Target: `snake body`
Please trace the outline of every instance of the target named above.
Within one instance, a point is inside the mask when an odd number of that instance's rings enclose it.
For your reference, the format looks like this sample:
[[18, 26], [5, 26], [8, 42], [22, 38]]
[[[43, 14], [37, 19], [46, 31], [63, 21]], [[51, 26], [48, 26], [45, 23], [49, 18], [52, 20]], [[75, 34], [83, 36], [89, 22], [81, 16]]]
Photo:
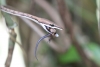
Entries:
[[5, 6], [0, 6], [0, 10], [9, 14], [11, 14], [17, 16], [26, 18], [35, 22], [43, 27], [43, 28], [49, 33], [39, 39], [37, 43], [36, 42], [35, 52], [35, 56], [38, 61], [36, 54], [37, 48], [39, 44], [41, 41], [42, 40], [45, 38], [50, 36], [51, 35], [57, 37], [59, 36], [56, 32], [55, 28], [56, 29], [62, 30], [62, 28], [61, 28], [52, 22], [46, 19], [37, 17], [30, 14], [25, 13], [18, 11], [10, 9]]

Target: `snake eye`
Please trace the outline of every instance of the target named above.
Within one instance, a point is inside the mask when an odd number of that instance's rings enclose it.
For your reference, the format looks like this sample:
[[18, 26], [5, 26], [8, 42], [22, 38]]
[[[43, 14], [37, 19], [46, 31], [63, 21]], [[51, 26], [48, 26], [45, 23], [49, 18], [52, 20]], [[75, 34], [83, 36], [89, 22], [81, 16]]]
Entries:
[[50, 26], [54, 27], [54, 24], [50, 24]]

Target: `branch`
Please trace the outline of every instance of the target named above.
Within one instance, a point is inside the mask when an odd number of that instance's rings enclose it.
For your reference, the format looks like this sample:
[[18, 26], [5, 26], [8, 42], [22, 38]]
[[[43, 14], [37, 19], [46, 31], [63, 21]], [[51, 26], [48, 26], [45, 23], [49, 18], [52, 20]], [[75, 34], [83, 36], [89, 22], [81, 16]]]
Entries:
[[[15, 41], [12, 40], [10, 36], [9, 41], [9, 45], [8, 52], [8, 56], [5, 63], [5, 67], [10, 67], [10, 66], [12, 59], [13, 52], [15, 44]], [[13, 28], [12, 30], [11, 28], [10, 35], [16, 39], [16, 34]]]
[[[71, 38], [73, 43], [74, 43], [74, 45], [77, 49], [77, 50], [81, 57], [84, 63], [87, 67], [92, 67], [91, 63], [92, 65], [92, 63], [87, 57], [82, 49], [82, 48], [78, 42], [77, 41], [74, 35], [73, 25], [72, 22], [71, 17], [69, 12], [68, 7], [66, 7], [64, 0], [57, 0], [57, 1], [59, 12], [63, 21], [64, 22], [65, 22], [66, 27], [69, 29], [70, 35]], [[97, 67], [96, 64], [95, 66]]]

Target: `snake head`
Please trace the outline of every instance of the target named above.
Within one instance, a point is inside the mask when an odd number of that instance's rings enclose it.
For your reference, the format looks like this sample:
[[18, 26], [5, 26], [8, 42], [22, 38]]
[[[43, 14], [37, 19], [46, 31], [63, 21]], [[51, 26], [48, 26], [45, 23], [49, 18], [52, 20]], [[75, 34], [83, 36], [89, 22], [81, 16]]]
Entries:
[[52, 34], [52, 36], [59, 37], [59, 36], [56, 31], [56, 29], [62, 30], [63, 29], [54, 24], [48, 24], [50, 25], [44, 24], [41, 25], [47, 32]]

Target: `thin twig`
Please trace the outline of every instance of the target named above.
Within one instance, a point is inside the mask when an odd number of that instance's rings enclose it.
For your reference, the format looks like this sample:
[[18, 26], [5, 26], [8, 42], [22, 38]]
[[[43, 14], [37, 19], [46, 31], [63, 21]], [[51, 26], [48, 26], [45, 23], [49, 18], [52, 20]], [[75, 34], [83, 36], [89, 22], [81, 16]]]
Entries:
[[100, 39], [100, 0], [96, 0], [97, 2], [97, 15], [98, 25], [99, 37], [99, 41]]
[[[5, 67], [10, 67], [10, 66], [12, 59], [13, 52], [15, 44], [15, 41], [12, 40], [10, 36], [9, 41], [8, 55], [5, 63]], [[16, 34], [14, 30], [15, 29], [11, 29], [11, 30], [10, 34], [16, 39]]]
[[22, 51], [25, 57], [27, 56], [27, 55], [23, 47], [22, 48], [22, 44], [20, 44], [11, 34], [10, 37], [14, 42], [16, 42]]

